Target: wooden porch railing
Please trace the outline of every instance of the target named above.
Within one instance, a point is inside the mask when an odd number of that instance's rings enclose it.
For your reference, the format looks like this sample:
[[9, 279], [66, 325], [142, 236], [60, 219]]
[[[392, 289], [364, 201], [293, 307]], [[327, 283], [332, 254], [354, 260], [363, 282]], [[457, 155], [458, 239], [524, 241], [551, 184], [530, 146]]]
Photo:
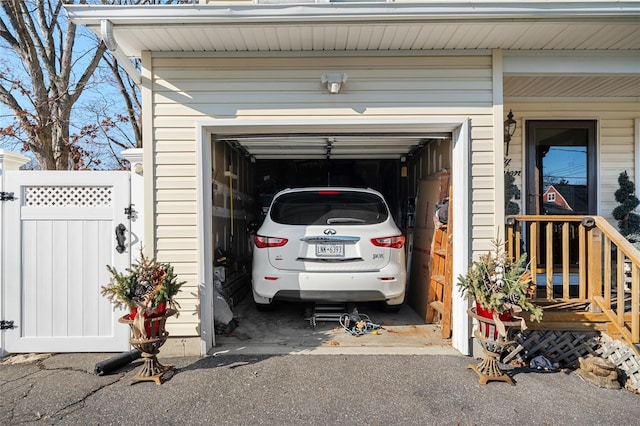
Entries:
[[534, 301], [544, 307], [545, 311], [542, 322], [537, 329], [571, 327], [589, 324], [586, 328], [597, 328], [598, 324], [611, 335], [624, 339], [637, 351], [636, 344], [640, 343], [640, 253], [610, 224], [600, 216], [519, 215], [507, 217], [506, 236], [506, 248], [509, 255], [517, 259], [525, 252], [530, 260], [533, 278], [537, 285]]

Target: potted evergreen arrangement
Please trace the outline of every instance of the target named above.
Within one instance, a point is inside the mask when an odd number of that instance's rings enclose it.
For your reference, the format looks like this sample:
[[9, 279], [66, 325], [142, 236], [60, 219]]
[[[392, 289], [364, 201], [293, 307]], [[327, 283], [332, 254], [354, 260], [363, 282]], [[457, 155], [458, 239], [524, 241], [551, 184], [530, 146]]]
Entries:
[[493, 241], [494, 249], [480, 256], [480, 258], [472, 263], [466, 275], [460, 275], [457, 283], [460, 290], [466, 298], [476, 300], [476, 313], [480, 316], [494, 320], [501, 335], [506, 334], [501, 322], [521, 319], [522, 329], [527, 328], [520, 314], [526, 312], [530, 314], [530, 319], [538, 322], [542, 319], [543, 312], [541, 308], [530, 301], [535, 289], [528, 266], [526, 254], [514, 261], [506, 255], [503, 244], [498, 241]]
[[[626, 171], [620, 173], [618, 180], [619, 188], [614, 192], [615, 200], [620, 204], [612, 211], [612, 215], [618, 222], [618, 227], [620, 234], [626, 238], [637, 250], [640, 250], [640, 215], [635, 212], [636, 207], [640, 204], [640, 200], [635, 195], [635, 184], [630, 180]], [[625, 276], [624, 283], [624, 291], [630, 292], [632, 267], [631, 266], [631, 260], [625, 259], [624, 264], [624, 272]]]
[[[139, 260], [134, 263], [126, 271], [122, 272], [111, 266], [107, 266], [111, 276], [109, 284], [101, 287], [101, 294], [109, 299], [113, 304], [114, 308], [124, 308], [130, 311], [129, 318], [134, 321], [138, 318], [138, 324], [148, 318], [158, 317], [164, 315], [168, 309], [178, 309], [179, 305], [175, 298], [184, 282], [179, 280], [171, 264], [158, 262], [155, 258], [146, 257], [141, 251]], [[149, 323], [144, 326], [150, 328]], [[143, 313], [139, 318], [139, 313]], [[150, 330], [146, 330], [148, 335]]]
[[619, 188], [614, 192], [615, 200], [620, 204], [612, 211], [612, 215], [618, 222], [618, 227], [621, 234], [638, 249], [640, 249], [640, 216], [635, 211], [636, 207], [640, 204], [640, 200], [635, 195], [635, 184], [630, 180], [626, 171], [619, 174], [618, 180]]
[[101, 287], [101, 294], [106, 297], [114, 304], [114, 308], [129, 308], [130, 312], [119, 319], [120, 323], [129, 324], [132, 331], [132, 336], [128, 342], [140, 352], [144, 362], [142, 367], [135, 377], [133, 381], [153, 381], [161, 385], [164, 374], [174, 366], [164, 365], [158, 361], [157, 356], [159, 349], [166, 341], [169, 334], [165, 329], [165, 323], [168, 316], [176, 315], [179, 305], [175, 298], [185, 281], [179, 281], [170, 263], [163, 263], [144, 255], [141, 250], [140, 259], [124, 272], [120, 272], [112, 266], [107, 266], [111, 276], [109, 284]]

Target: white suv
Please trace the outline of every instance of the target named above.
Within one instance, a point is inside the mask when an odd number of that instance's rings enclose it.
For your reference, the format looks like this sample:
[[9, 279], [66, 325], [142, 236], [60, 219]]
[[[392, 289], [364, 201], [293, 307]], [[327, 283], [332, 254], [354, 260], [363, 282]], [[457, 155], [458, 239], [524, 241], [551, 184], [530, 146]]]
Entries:
[[254, 237], [252, 276], [253, 297], [258, 310], [267, 310], [274, 300], [321, 302], [358, 302], [381, 301], [385, 310], [394, 311], [399, 309], [405, 298], [406, 274], [404, 242], [405, 238], [395, 224], [385, 200], [379, 192], [369, 189], [329, 187], [286, 189], [275, 195], [264, 222]]

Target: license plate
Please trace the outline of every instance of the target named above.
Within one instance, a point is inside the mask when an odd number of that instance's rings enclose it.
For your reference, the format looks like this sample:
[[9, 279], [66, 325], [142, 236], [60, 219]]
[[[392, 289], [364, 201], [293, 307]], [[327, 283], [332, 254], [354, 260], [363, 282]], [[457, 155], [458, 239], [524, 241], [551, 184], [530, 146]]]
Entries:
[[316, 244], [316, 256], [321, 257], [344, 257], [344, 244]]

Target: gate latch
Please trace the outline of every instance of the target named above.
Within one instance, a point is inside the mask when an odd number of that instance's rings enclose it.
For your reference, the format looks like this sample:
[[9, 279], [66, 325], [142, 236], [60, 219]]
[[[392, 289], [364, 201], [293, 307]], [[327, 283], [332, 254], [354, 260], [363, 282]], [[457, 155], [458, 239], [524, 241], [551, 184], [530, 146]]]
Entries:
[[3, 330], [14, 329], [18, 327], [15, 325], [13, 320], [10, 321], [6, 320], [1, 320], [0, 323], [0, 330]]
[[6, 192], [2, 191], [1, 193], [0, 191], [0, 201], [15, 201], [16, 199], [13, 192]]
[[124, 211], [124, 212], [128, 219], [132, 219], [132, 218], [136, 217], [136, 215], [137, 211], [133, 208], [134, 204], [129, 205], [131, 206], [125, 208]]

